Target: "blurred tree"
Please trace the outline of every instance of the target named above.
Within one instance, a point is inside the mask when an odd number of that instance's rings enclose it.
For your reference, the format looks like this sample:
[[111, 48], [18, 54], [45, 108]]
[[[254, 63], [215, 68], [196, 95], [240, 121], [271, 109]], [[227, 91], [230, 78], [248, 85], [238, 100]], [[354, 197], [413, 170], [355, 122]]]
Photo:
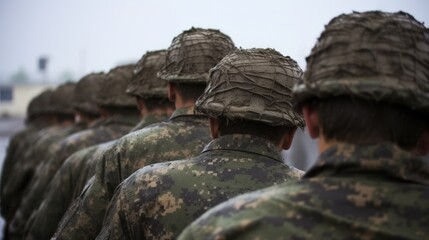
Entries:
[[10, 77], [10, 82], [14, 84], [27, 83], [29, 80], [28, 74], [26, 73], [25, 69], [24, 69], [21, 67]]
[[63, 71], [60, 75], [58, 79], [59, 82], [62, 83], [68, 81], [72, 81], [74, 80], [74, 76], [72, 72], [67, 70], [65, 71]]

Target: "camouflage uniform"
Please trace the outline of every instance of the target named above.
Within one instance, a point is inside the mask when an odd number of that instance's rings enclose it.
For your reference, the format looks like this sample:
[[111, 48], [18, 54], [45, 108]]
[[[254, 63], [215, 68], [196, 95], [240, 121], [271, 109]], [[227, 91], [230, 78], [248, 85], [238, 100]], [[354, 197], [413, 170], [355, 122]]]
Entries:
[[[45, 194], [44, 199], [38, 210], [34, 212], [26, 227], [26, 239], [49, 239], [54, 233], [57, 225], [69, 205], [80, 193], [84, 187], [87, 181], [95, 172], [96, 160], [101, 158], [101, 154], [108, 146], [112, 145], [115, 141], [110, 142], [98, 145], [78, 151], [73, 154], [68, 158], [57, 172]], [[134, 68], [133, 76], [125, 92], [133, 96], [137, 95], [143, 98], [156, 97], [163, 98], [167, 98], [167, 87], [164, 81], [153, 81], [157, 79], [156, 72], [160, 69], [165, 61], [166, 51], [147, 52]], [[138, 125], [130, 131], [138, 130], [152, 124], [164, 121], [169, 118], [165, 114], [158, 113], [145, 115]], [[82, 104], [81, 100], [78, 105], [81, 109], [86, 106], [87, 111], [93, 109], [87, 104]], [[145, 72], [145, 74], [140, 73]]]
[[[41, 165], [39, 165], [36, 173], [32, 180], [32, 184], [28, 193], [23, 200], [18, 210], [10, 227], [10, 232], [19, 237], [23, 234], [26, 222], [31, 215], [33, 210], [37, 209], [42, 200], [43, 194], [46, 188], [66, 158], [76, 151], [97, 144], [119, 138], [130, 131], [130, 130], [138, 121], [137, 110], [134, 114], [128, 115], [114, 114], [94, 124], [90, 129], [73, 134], [62, 141], [50, 146], [48, 154], [49, 158]], [[131, 79], [133, 65], [128, 66], [122, 66], [111, 70], [108, 74], [102, 90], [97, 96], [97, 104], [102, 107], [130, 107], [135, 107], [134, 99], [125, 94], [125, 90], [127, 85]]]
[[[33, 134], [28, 135], [26, 139], [22, 139], [17, 153], [13, 158], [13, 163], [6, 159], [5, 174], [2, 184], [2, 205], [7, 213], [5, 216], [8, 223], [12, 219], [21, 201], [22, 196], [26, 189], [37, 165], [40, 160], [39, 156], [32, 156], [38, 146], [47, 146], [53, 142], [57, 141], [74, 132], [83, 129], [83, 125], [75, 126], [70, 126], [70, 121], [65, 124], [61, 123], [53, 124], [53, 126], [47, 126], [47, 124], [36, 124], [46, 126]], [[36, 115], [41, 115], [46, 114], [54, 116], [58, 114], [63, 114], [71, 116], [73, 113], [71, 106], [68, 102], [72, 99], [75, 86], [73, 83], [65, 83], [53, 91], [48, 90], [35, 98], [34, 102], [29, 103], [28, 118], [31, 119]], [[9, 173], [14, 175], [13, 181], [8, 181]], [[46, 149], [37, 153], [45, 153]]]
[[186, 108], [184, 109], [177, 109], [173, 114], [169, 121], [151, 125], [139, 131], [131, 133], [120, 139], [106, 150], [102, 159], [98, 160], [95, 175], [89, 182], [76, 202], [67, 211], [60, 224], [55, 237], [59, 239], [94, 239], [101, 227], [105, 211], [115, 189], [121, 182], [135, 171], [149, 164], [155, 163], [161, 160], [166, 161], [190, 157], [199, 154], [206, 143], [210, 141], [207, 122], [205, 117], [198, 117], [193, 114], [193, 108]]
[[[267, 139], [243, 133], [245, 134], [230, 134], [219, 136], [206, 146], [202, 154], [197, 157], [187, 160], [155, 164], [141, 169], [128, 178], [117, 191], [111, 203], [98, 239], [175, 239], [183, 228], [211, 207], [236, 195], [301, 177], [301, 171], [284, 164], [281, 155], [281, 149]], [[290, 127], [303, 126], [303, 119], [292, 110], [291, 91], [295, 79], [302, 75], [302, 71], [294, 61], [270, 49], [252, 49], [250, 50], [238, 50], [224, 57], [217, 66], [211, 69], [207, 88], [196, 104], [196, 110], [212, 117], [226, 117], [230, 119], [244, 119], [250, 121], [265, 122], [270, 125], [285, 125]], [[270, 109], [281, 108], [279, 112], [270, 112]], [[253, 109], [258, 109], [258, 116], [254, 115]], [[251, 82], [244, 76], [252, 76]], [[240, 89], [252, 89], [247, 92]], [[270, 92], [268, 97], [261, 97]], [[275, 87], [277, 92], [272, 92]]]
[[[38, 209], [34, 214], [26, 227], [26, 239], [49, 239], [54, 233], [57, 225], [72, 200], [78, 197], [90, 177], [94, 175], [97, 161], [101, 156], [102, 152], [117, 141], [117, 140], [83, 149], [74, 153], [65, 161], [57, 172], [50, 184], [44, 195], [43, 201]], [[146, 117], [137, 125], [142, 128], [158, 122], [166, 119], [165, 115], [154, 114]], [[135, 131], [136, 127], [130, 131]]]
[[[181, 159], [197, 155], [210, 140], [206, 118], [202, 116], [195, 116], [193, 112], [193, 106], [184, 106], [175, 111], [169, 121], [152, 125], [141, 130], [130, 134], [122, 138], [114, 145], [106, 151], [103, 157], [97, 164], [96, 173], [82, 193], [79, 199], [68, 210], [62, 220], [54, 236], [59, 239], [93, 239], [98, 233], [101, 227], [106, 208], [113, 195], [115, 188], [126, 178], [140, 168], [153, 163]], [[230, 51], [235, 48], [230, 38], [217, 30], [196, 29], [192, 28], [173, 39], [172, 45], [169, 47], [165, 64], [158, 74], [159, 77], [172, 83], [179, 83], [185, 86], [190, 84], [204, 86], [206, 82], [208, 70]]]
[[[367, 144], [349, 144], [344, 141], [335, 140], [327, 143], [326, 149], [320, 154], [316, 163], [303, 177], [301, 181], [287, 183], [239, 196], [210, 210], [184, 230], [179, 239], [427, 239], [429, 232], [429, 204], [427, 200], [429, 196], [429, 166], [424, 163], [420, 157], [402, 149], [386, 140], [377, 142], [370, 140]], [[429, 115], [429, 53], [421, 49], [429, 49], [429, 33], [427, 28], [407, 13], [385, 13], [376, 11], [343, 15], [331, 20], [307, 59], [308, 64], [304, 80], [295, 86], [293, 92], [297, 107], [304, 103], [307, 107], [312, 103], [339, 96], [363, 100], [373, 103], [397, 104], [421, 113], [421, 121]]]
[[220, 205], [206, 213], [183, 232], [179, 239], [370, 239], [388, 239], [392, 238], [411, 239], [423, 239], [428, 236], [429, 208], [427, 201], [429, 197], [429, 167], [416, 157], [391, 144], [387, 144], [357, 146], [338, 143], [321, 154], [316, 165], [309, 170], [300, 182], [291, 182], [240, 196]]
[[249, 135], [227, 135], [218, 138], [209, 143], [198, 157], [186, 160], [154, 164], [139, 170], [123, 182], [113, 198], [105, 218], [106, 220], [97, 239], [173, 239], [191, 222], [211, 207], [236, 195], [301, 177], [301, 172], [284, 164], [278, 148], [264, 139]]

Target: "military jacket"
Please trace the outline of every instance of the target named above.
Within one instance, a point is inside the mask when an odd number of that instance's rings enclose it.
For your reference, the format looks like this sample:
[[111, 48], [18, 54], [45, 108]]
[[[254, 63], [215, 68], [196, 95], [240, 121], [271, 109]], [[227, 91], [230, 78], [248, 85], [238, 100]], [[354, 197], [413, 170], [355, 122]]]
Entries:
[[24, 193], [28, 191], [28, 187], [31, 183], [30, 181], [38, 165], [44, 158], [50, 146], [55, 142], [60, 141], [70, 135], [85, 128], [85, 125], [80, 124], [67, 125], [69, 126], [58, 125], [47, 127], [40, 130], [31, 135], [27, 140], [26, 147], [25, 149], [20, 149], [20, 154], [15, 159], [14, 165], [8, 172], [13, 175], [13, 181], [8, 181], [4, 186], [4, 190], [2, 194], [2, 201], [3, 201], [11, 218], [6, 218], [10, 221], [20, 204]]
[[11, 175], [13, 176], [13, 170], [18, 160], [22, 158], [23, 152], [31, 146], [31, 141], [28, 140], [40, 130], [48, 126], [45, 125], [30, 123], [30, 124], [20, 131], [11, 137], [6, 152], [1, 172], [0, 190], [1, 196], [0, 201], [1, 214], [7, 222], [11, 220], [16, 209], [10, 204], [14, 204], [14, 200], [10, 201], [10, 198], [4, 196], [8, 194], [5, 190], [8, 183]]
[[[91, 176], [95, 173], [96, 161], [101, 158], [103, 151], [109, 146], [113, 144], [116, 140], [83, 149], [72, 154], [63, 164], [54, 177], [45, 193], [43, 202], [27, 224], [26, 229], [26, 239], [49, 239], [53, 235], [60, 220], [69, 205], [80, 193]], [[167, 118], [165, 114], [148, 114], [130, 131], [133, 132], [152, 124], [163, 121]]]
[[236, 195], [298, 178], [302, 175], [301, 171], [284, 164], [280, 149], [265, 139], [249, 135], [237, 134], [222, 136], [210, 142], [199, 156], [192, 159], [154, 164], [141, 169], [128, 178], [117, 191], [111, 203], [98, 239], [175, 239], [186, 226], [211, 207]]
[[10, 228], [10, 232], [14, 234], [21, 234], [24, 232], [26, 221], [31, 215], [33, 210], [37, 209], [43, 198], [44, 191], [54, 176], [56, 172], [69, 155], [80, 149], [104, 142], [119, 138], [131, 130], [134, 125], [138, 122], [138, 116], [125, 116], [115, 115], [100, 122], [91, 128], [74, 134], [61, 141], [56, 144], [50, 146], [48, 155], [50, 156], [43, 165], [39, 165], [34, 177], [33, 178], [30, 190], [23, 199]]
[[54, 239], [94, 239], [101, 228], [104, 215], [108, 205], [114, 193], [115, 188], [126, 178], [140, 168], [150, 164], [162, 161], [169, 161], [191, 157], [199, 154], [210, 140], [208, 126], [206, 117], [194, 115], [192, 106], [187, 108], [176, 109], [169, 121], [151, 125], [145, 128], [127, 135], [120, 139], [113, 145], [105, 151], [101, 160], [97, 162], [96, 172], [93, 178], [89, 182], [79, 197], [67, 211], [60, 223], [54, 236]]
[[190, 225], [182, 234], [179, 239], [366, 239], [426, 239], [429, 235], [429, 168], [419, 158], [388, 143], [376, 145], [357, 145], [338, 144], [329, 148], [320, 155], [317, 163], [306, 173], [301, 181], [287, 183], [239, 196], [212, 209]]

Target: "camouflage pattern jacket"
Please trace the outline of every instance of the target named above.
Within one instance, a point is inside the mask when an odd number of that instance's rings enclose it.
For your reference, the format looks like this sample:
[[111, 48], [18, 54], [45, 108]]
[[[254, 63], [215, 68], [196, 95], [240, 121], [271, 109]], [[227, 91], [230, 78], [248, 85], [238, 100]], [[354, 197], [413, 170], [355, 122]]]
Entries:
[[390, 144], [386, 143], [377, 145], [354, 145], [340, 144], [332, 146], [321, 154], [316, 165], [307, 172], [301, 181], [288, 183], [243, 195], [221, 204], [209, 211], [185, 229], [179, 239], [370, 239], [426, 239], [429, 235], [429, 166], [425, 165], [421, 159]]
[[39, 163], [46, 157], [45, 155], [48, 151], [49, 147], [54, 143], [62, 140], [71, 134], [82, 130], [87, 126], [84, 124], [75, 124], [71, 125], [57, 125], [44, 128], [28, 137], [25, 144], [25, 149], [20, 149], [20, 154], [16, 156], [15, 163], [9, 171], [9, 174], [13, 174], [13, 181], [5, 183], [2, 195], [2, 202], [4, 202], [4, 207], [8, 210], [10, 218], [6, 218], [9, 222], [14, 215], [20, 203], [25, 192], [29, 190], [28, 187], [31, 183], [31, 179]]
[[43, 199], [43, 195], [44, 191], [66, 158], [76, 151], [93, 145], [119, 138], [130, 131], [130, 129], [138, 122], [139, 116], [121, 116], [117, 115], [107, 118], [91, 128], [74, 134], [55, 144], [50, 146], [48, 155], [49, 157], [43, 164], [38, 166], [37, 170], [31, 182], [30, 190], [23, 199], [19, 208], [14, 217], [11, 227], [9, 228], [12, 236], [12, 234], [22, 235], [24, 231], [26, 222], [34, 210], [38, 208], [40, 203]]
[[97, 162], [96, 172], [94, 176], [88, 183], [81, 195], [68, 209], [60, 223], [54, 236], [54, 239], [94, 239], [101, 228], [104, 215], [108, 205], [114, 193], [115, 188], [126, 178], [140, 168], [150, 164], [162, 161], [169, 161], [191, 157], [199, 154], [210, 140], [207, 119], [208, 118], [194, 115], [192, 107], [176, 109], [169, 121], [152, 125], [141, 130], [129, 134], [120, 139], [105, 152], [102, 159]]
[[175, 239], [186, 226], [210, 208], [215, 205], [239, 194], [278, 184], [293, 179], [297, 179], [302, 175], [302, 171], [290, 167], [284, 163], [279, 149], [267, 140], [249, 135], [234, 134], [222, 136], [214, 140], [207, 145], [201, 155], [192, 159], [155, 164], [141, 169], [129, 177], [116, 192], [105, 218], [102, 230], [97, 239]]
[[[72, 154], [63, 164], [54, 177], [45, 193], [43, 201], [38, 210], [34, 212], [27, 224], [26, 229], [26, 239], [49, 239], [54, 233], [58, 224], [70, 203], [80, 194], [86, 183], [94, 174], [97, 160], [101, 158], [103, 151], [116, 142], [116, 140], [86, 148]], [[160, 114], [149, 114], [142, 119], [130, 132], [136, 131], [149, 125], [166, 120], [168, 116]]]

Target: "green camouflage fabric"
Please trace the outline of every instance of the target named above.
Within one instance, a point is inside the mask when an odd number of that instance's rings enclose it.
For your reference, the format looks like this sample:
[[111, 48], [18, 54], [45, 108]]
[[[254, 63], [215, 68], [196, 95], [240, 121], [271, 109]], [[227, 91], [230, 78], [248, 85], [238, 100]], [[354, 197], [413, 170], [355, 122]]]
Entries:
[[[72, 154], [63, 164], [54, 177], [44, 195], [44, 199], [37, 212], [34, 212], [26, 227], [26, 239], [49, 239], [55, 232], [57, 226], [63, 215], [74, 198], [79, 196], [89, 178], [94, 175], [96, 166], [97, 160], [101, 158], [103, 151], [116, 142], [116, 140], [83, 149]], [[166, 114], [148, 114], [130, 131], [133, 132], [152, 124], [164, 121], [168, 118]]]
[[19, 208], [14, 217], [11, 227], [9, 228], [11, 233], [19, 235], [23, 234], [26, 222], [26, 221], [31, 215], [33, 210], [37, 209], [42, 200], [44, 191], [66, 158], [76, 151], [93, 145], [119, 138], [128, 132], [138, 121], [138, 116], [126, 116], [116, 115], [99, 122], [95, 127], [74, 134], [55, 144], [50, 146], [48, 156], [50, 156], [44, 163], [43, 165], [39, 165], [35, 174], [31, 181], [32, 185], [29, 187], [29, 191], [23, 199]]
[[427, 239], [429, 232], [429, 166], [424, 164], [421, 159], [389, 143], [374, 145], [356, 145], [338, 144], [329, 148], [320, 155], [318, 161], [304, 176], [300, 181], [287, 183], [239, 196], [210, 210], [184, 230], [179, 239], [335, 239]]
[[155, 164], [143, 168], [136, 172], [123, 182], [111, 202], [104, 221], [102, 229], [97, 239], [175, 239], [186, 226], [210, 208], [237, 195], [299, 178], [303, 172], [284, 164], [280, 149], [267, 140], [250, 135], [234, 134], [219, 137], [208, 144], [199, 156], [189, 159]]
[[[74, 198], [75, 191], [81, 191], [83, 188], [82, 184], [79, 180], [86, 177], [86, 181], [95, 173], [95, 164], [105, 149], [117, 140], [114, 140], [109, 142], [100, 144], [80, 150], [74, 153], [69, 157], [65, 161], [57, 172], [47, 188], [44, 194], [43, 200], [38, 209], [34, 211], [27, 223], [25, 234], [25, 239], [49, 239], [54, 233], [57, 225], [69, 205]], [[84, 167], [88, 165], [89, 167]]]
[[13, 216], [14, 211], [11, 211], [13, 208], [9, 205], [13, 202], [8, 202], [5, 197], [5, 188], [9, 182], [10, 176], [13, 176], [13, 169], [18, 160], [22, 158], [25, 149], [29, 147], [31, 143], [28, 139], [31, 139], [33, 135], [39, 131], [48, 126], [41, 124], [32, 124], [27, 125], [24, 129], [12, 136], [10, 140], [7, 148], [5, 157], [1, 173], [1, 196], [0, 201], [1, 214], [6, 221], [10, 221]]
[[28, 186], [31, 185], [31, 180], [38, 165], [42, 161], [47, 157], [46, 155], [50, 146], [56, 142], [60, 141], [68, 136], [85, 128], [85, 124], [76, 124], [72, 125], [66, 126], [57, 125], [45, 128], [33, 134], [28, 140], [26, 149], [21, 149], [21, 156], [15, 160], [16, 164], [10, 170], [10, 174], [13, 174], [13, 180], [6, 183], [4, 187], [4, 191], [2, 194], [2, 201], [8, 209], [8, 215], [12, 218], [18, 208], [23, 196], [28, 189]]
[[176, 109], [168, 121], [152, 125], [143, 129], [129, 134], [107, 149], [103, 157], [97, 164], [96, 172], [93, 178], [90, 180], [80, 196], [69, 208], [65, 214], [58, 227], [53, 239], [94, 239], [101, 228], [104, 215], [110, 201], [113, 196], [115, 188], [126, 178], [139, 169], [147, 165], [163, 161], [168, 161], [187, 158], [198, 155], [210, 140], [207, 119], [206, 117], [193, 115], [193, 107], [185, 107], [187, 108]]
[[164, 114], [160, 114], [156, 113], [157, 114], [149, 114], [142, 119], [130, 132], [134, 132], [144, 128], [152, 124], [162, 122], [167, 120], [169, 116], [165, 113]]

